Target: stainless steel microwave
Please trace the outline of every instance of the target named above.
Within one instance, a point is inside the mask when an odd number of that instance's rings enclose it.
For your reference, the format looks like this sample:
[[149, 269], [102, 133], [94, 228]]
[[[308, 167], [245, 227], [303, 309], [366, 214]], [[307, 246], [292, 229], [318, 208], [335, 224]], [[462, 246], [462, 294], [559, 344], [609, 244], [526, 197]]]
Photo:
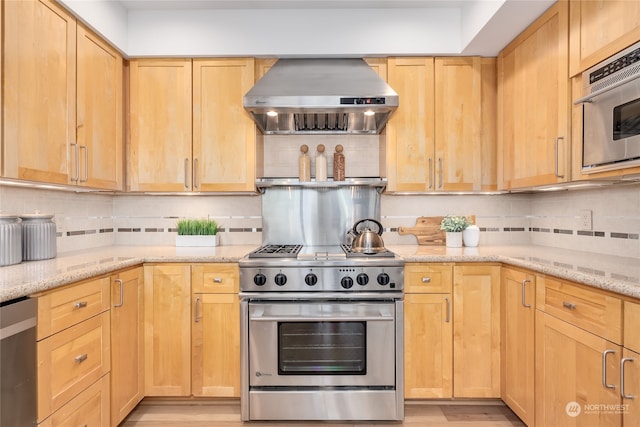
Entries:
[[582, 74], [583, 90], [583, 98], [576, 100], [573, 104], [582, 104], [583, 112], [583, 130], [582, 173], [591, 173], [640, 165], [640, 41], [630, 47], [587, 70]]

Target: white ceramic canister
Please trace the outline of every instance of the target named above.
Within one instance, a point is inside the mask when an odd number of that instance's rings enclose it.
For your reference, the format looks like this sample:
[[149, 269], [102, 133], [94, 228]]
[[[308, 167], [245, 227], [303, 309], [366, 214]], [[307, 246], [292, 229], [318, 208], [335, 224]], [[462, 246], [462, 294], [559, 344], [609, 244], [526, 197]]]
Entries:
[[54, 214], [44, 214], [37, 211], [32, 214], [25, 214], [21, 215], [22, 223], [22, 257], [24, 261], [35, 260], [42, 260], [56, 257], [56, 226], [52, 219]]
[[22, 260], [22, 228], [21, 219], [16, 215], [0, 214], [0, 266], [6, 266], [20, 263]]
[[463, 239], [465, 247], [477, 247], [479, 242], [480, 232], [478, 225], [469, 225], [463, 232]]

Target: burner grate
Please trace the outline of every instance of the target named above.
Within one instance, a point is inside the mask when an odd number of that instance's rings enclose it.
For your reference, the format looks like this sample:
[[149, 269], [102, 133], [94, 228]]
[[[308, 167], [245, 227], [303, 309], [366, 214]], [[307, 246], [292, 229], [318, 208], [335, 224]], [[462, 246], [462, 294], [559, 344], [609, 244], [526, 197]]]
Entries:
[[386, 249], [380, 252], [374, 253], [370, 253], [354, 252], [351, 246], [343, 244], [341, 246], [345, 253], [348, 258], [388, 258], [395, 257], [394, 253]]
[[302, 245], [265, 245], [255, 250], [248, 255], [249, 258], [296, 258], [302, 247]]

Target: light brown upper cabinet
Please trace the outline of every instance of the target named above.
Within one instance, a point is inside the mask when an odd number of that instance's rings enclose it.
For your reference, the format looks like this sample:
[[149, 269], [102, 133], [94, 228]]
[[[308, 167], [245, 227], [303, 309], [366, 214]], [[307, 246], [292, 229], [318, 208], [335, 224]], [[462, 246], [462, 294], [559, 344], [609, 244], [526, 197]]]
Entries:
[[83, 26], [78, 23], [77, 32], [77, 96], [76, 143], [72, 145], [71, 169], [75, 171], [72, 178], [81, 185], [103, 189], [118, 190], [122, 189], [124, 169], [123, 150], [123, 58], [117, 51]]
[[255, 127], [242, 105], [242, 96], [254, 85], [254, 59], [137, 59], [130, 62], [130, 111], [131, 119], [130, 132], [128, 189], [132, 191], [255, 191]]
[[625, 0], [571, 0], [570, 7], [570, 75], [574, 76], [634, 43], [640, 39], [640, 2]]
[[498, 57], [498, 184], [500, 189], [511, 189], [566, 182], [571, 178], [570, 163], [571, 142], [570, 133], [570, 96], [568, 72], [568, 3], [560, 0], [550, 8], [501, 52]]
[[4, 2], [4, 50], [3, 54], [4, 124], [3, 144], [4, 156], [3, 177], [59, 184], [69, 184], [71, 177], [69, 158], [70, 145], [75, 139], [76, 79], [76, 20], [53, 1], [47, 0]]
[[242, 101], [244, 94], [250, 90], [254, 83], [254, 59], [193, 59], [193, 189], [197, 191], [255, 191], [256, 137], [255, 124], [244, 109]]
[[495, 126], [492, 119], [483, 121], [484, 117], [495, 118], [495, 94], [496, 80], [494, 59], [468, 58], [452, 58], [405, 57], [388, 59], [388, 82], [399, 95], [399, 106], [387, 125], [387, 174], [389, 191], [425, 192], [440, 191], [477, 191], [495, 189]]
[[47, 0], [5, 2], [4, 101], [4, 177], [48, 183], [78, 185], [102, 189], [115, 190], [121, 189], [123, 172], [122, 163], [122, 81], [123, 71], [121, 54], [80, 24], [55, 2]]

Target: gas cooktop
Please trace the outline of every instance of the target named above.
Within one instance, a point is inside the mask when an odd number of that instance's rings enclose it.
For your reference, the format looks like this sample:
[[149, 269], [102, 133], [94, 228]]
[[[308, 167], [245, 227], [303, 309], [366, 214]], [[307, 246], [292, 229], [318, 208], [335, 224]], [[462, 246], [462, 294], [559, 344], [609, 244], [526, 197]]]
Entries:
[[353, 251], [352, 246], [343, 244], [339, 246], [335, 245], [323, 246], [305, 246], [298, 244], [268, 244], [257, 249], [248, 254], [248, 258], [272, 258], [315, 259], [358, 258], [364, 259], [369, 258], [394, 258], [395, 254], [387, 249], [373, 253], [366, 253]]

